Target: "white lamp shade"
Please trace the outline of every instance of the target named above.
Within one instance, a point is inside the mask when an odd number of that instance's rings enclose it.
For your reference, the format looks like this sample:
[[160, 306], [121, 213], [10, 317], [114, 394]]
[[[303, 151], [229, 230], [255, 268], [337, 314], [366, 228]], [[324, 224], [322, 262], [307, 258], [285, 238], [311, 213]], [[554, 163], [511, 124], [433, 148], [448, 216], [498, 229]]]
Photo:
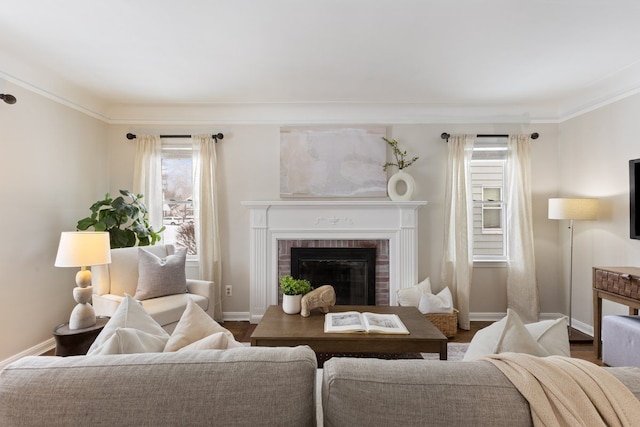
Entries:
[[55, 267], [83, 267], [97, 265], [107, 264], [111, 263], [109, 232], [62, 232], [55, 262]]
[[590, 198], [551, 198], [548, 202], [548, 219], [565, 220], [596, 220], [598, 211], [598, 200]]

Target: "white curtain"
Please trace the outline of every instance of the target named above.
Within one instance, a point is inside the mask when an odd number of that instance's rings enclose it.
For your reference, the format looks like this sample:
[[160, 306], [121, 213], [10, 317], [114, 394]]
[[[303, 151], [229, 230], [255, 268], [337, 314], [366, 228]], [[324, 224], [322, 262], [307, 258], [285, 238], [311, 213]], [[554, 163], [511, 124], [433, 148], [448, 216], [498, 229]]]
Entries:
[[149, 223], [155, 231], [159, 230], [163, 225], [162, 220], [163, 209], [162, 208], [162, 200], [163, 196], [162, 191], [161, 164], [162, 156], [160, 136], [139, 135], [136, 139], [137, 148], [136, 153], [134, 171], [133, 193], [140, 194], [144, 196], [142, 200], [148, 211]]
[[508, 187], [507, 194], [508, 212], [507, 217], [508, 237], [507, 248], [509, 260], [507, 274], [507, 306], [517, 312], [525, 323], [536, 322], [539, 318], [540, 307], [535, 267], [532, 215], [531, 186], [530, 159], [530, 135], [511, 135], [508, 140], [507, 163], [507, 174], [506, 178]]
[[196, 220], [196, 232], [197, 252], [199, 261], [200, 279], [214, 281], [214, 298], [215, 302], [214, 313], [214, 319], [222, 322], [222, 299], [220, 243], [219, 239], [218, 218], [217, 188], [218, 184], [216, 176], [217, 164], [215, 141], [210, 135], [198, 135], [192, 137], [193, 148], [194, 208]]
[[475, 137], [471, 135], [456, 135], [450, 137], [448, 143], [449, 152], [448, 157], [444, 219], [444, 246], [441, 270], [441, 279], [443, 286], [448, 286], [453, 295], [455, 307], [459, 309], [458, 322], [461, 329], [470, 330], [469, 311], [469, 301], [473, 262], [473, 203], [471, 189], [471, 182], [470, 165]]

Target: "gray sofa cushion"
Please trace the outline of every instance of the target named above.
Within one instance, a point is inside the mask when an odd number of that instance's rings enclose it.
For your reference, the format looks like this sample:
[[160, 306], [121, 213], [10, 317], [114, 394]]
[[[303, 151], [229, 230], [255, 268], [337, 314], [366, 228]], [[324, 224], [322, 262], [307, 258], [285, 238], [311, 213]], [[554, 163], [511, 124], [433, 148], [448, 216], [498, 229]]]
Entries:
[[[532, 422], [528, 403], [506, 377], [488, 361], [452, 362], [409, 360], [390, 360], [339, 358], [333, 358], [324, 363], [322, 398], [324, 425], [328, 427], [385, 426], [391, 425], [418, 426], [531, 426]], [[604, 368], [623, 383], [640, 400], [640, 368]]]
[[500, 371], [488, 362], [451, 362], [408, 360], [389, 360], [342, 358], [333, 358], [324, 363], [322, 398], [324, 425], [328, 427], [383, 426], [393, 425], [404, 426], [527, 426], [532, 424], [528, 403]]
[[233, 349], [183, 352], [60, 358], [54, 357], [27, 357], [13, 363], [0, 372], [0, 424], [14, 426], [71, 425], [114, 426], [181, 426], [185, 425], [256, 426], [315, 426], [314, 384], [316, 369], [315, 353], [307, 347], [283, 348], [242, 347]]

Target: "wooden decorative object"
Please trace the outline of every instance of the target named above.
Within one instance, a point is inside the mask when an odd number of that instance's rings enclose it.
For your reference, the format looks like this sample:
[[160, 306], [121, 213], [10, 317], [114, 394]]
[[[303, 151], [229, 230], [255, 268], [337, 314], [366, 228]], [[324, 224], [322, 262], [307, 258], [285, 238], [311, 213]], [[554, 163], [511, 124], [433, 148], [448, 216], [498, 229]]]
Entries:
[[336, 295], [332, 285], [323, 285], [304, 295], [301, 301], [301, 315], [304, 317], [309, 317], [311, 310], [319, 307], [323, 313], [328, 313], [330, 307], [335, 305], [336, 301]]

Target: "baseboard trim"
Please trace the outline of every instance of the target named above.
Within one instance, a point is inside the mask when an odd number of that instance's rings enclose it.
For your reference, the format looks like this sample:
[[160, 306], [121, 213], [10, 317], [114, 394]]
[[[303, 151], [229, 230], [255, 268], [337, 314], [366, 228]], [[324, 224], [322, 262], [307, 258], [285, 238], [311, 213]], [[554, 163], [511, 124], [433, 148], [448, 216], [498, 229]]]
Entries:
[[592, 325], [589, 325], [574, 319], [572, 321], [572, 326], [574, 329], [592, 337], [594, 336], [594, 329]]
[[0, 370], [4, 369], [7, 365], [20, 359], [24, 357], [31, 356], [38, 356], [48, 352], [51, 350], [55, 349], [56, 344], [54, 338], [51, 338], [26, 350], [2, 361], [0, 361]]
[[250, 319], [250, 313], [248, 312], [223, 312], [223, 321], [249, 321]]
[[506, 312], [502, 313], [498, 312], [493, 313], [491, 312], [478, 312], [474, 313], [469, 313], [469, 321], [498, 321], [506, 316]]

